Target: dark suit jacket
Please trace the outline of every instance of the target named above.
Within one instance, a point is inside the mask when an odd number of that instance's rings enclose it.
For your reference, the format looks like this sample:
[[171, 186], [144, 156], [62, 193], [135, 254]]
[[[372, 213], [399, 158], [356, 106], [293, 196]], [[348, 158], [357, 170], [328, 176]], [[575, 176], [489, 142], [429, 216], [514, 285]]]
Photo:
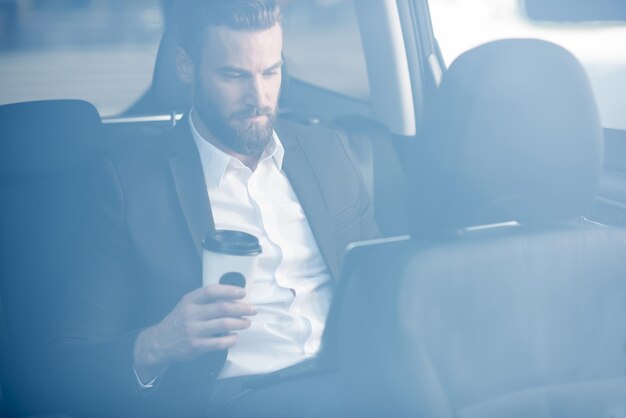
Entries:
[[[212, 225], [211, 213], [199, 156], [186, 118], [168, 136], [156, 139], [131, 140], [109, 157], [97, 171], [95, 190], [99, 197], [97, 221], [88, 234], [82, 266], [69, 290], [69, 314], [61, 336], [55, 344], [60, 374], [65, 378], [66, 392], [60, 391], [59, 397], [86, 411], [114, 415], [138, 415], [193, 416], [204, 412], [212, 383], [222, 367], [227, 352], [207, 355], [193, 361], [174, 365], [163, 375], [158, 387], [147, 392], [138, 390], [132, 364], [133, 346], [137, 334], [146, 327], [158, 323], [179, 301], [184, 294], [201, 286], [201, 240]], [[350, 242], [374, 237], [378, 234], [373, 216], [371, 203], [360, 174], [343, 142], [335, 131], [280, 122], [275, 128], [286, 151], [283, 167], [302, 206], [319, 247], [333, 277], [338, 278], [344, 248]]]

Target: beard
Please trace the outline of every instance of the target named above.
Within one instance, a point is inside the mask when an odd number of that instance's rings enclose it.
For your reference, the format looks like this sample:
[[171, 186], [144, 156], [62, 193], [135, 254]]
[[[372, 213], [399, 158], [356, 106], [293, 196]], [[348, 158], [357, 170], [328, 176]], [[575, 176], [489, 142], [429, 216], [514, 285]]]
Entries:
[[[194, 93], [194, 107], [199, 117], [210, 131], [222, 144], [238, 154], [248, 156], [260, 156], [265, 148], [272, 138], [273, 134], [273, 127], [276, 117], [276, 109], [269, 107], [258, 108], [254, 107], [249, 107], [226, 116], [222, 115], [220, 106], [198, 87]], [[247, 118], [264, 116], [268, 117], [264, 123], [251, 121]]]

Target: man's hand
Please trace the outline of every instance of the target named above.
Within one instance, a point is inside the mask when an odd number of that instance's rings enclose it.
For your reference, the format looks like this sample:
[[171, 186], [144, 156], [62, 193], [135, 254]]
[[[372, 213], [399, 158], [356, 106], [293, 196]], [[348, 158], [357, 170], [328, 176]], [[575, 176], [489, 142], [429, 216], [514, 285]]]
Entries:
[[231, 332], [248, 328], [252, 322], [244, 316], [256, 315], [256, 308], [252, 305], [237, 301], [245, 296], [245, 290], [234, 286], [216, 284], [203, 287], [186, 294], [177, 305], [160, 323], [141, 332], [136, 339], [134, 349], [134, 367], [141, 381], [146, 382], [161, 374], [174, 362], [190, 360], [206, 352], [224, 350], [234, 345], [237, 340], [237, 335]]

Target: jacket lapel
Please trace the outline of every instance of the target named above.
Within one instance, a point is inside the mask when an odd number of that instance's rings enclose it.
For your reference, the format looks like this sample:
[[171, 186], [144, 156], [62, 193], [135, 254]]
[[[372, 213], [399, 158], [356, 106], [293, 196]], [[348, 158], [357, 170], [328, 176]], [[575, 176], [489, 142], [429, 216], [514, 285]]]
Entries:
[[333, 277], [337, 278], [339, 273], [339, 262], [335, 251], [333, 227], [325, 199], [316, 174], [293, 131], [278, 124], [276, 131], [285, 149], [283, 168], [302, 207], [322, 255]]
[[[189, 127], [188, 114], [178, 122], [169, 139], [172, 153], [169, 162], [181, 209], [199, 257], [202, 253], [201, 243], [207, 232], [215, 228], [200, 158]], [[299, 143], [293, 131], [278, 124], [276, 130], [285, 149], [283, 168], [302, 207], [322, 255], [328, 266], [333, 277], [339, 277], [339, 260], [335, 251], [333, 227], [321, 188], [314, 170]]]
[[175, 187], [184, 217], [199, 257], [202, 255], [201, 242], [208, 231], [214, 229], [214, 224], [200, 158], [189, 127], [188, 115], [184, 116], [178, 123], [172, 132], [170, 139], [170, 147], [172, 151], [169, 161]]

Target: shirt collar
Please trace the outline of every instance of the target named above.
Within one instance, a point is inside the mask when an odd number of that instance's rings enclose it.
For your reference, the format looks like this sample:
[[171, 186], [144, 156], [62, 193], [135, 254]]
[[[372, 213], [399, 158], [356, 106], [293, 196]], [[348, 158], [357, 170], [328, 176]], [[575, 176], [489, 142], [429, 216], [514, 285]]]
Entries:
[[[216, 186], [220, 185], [227, 168], [231, 165], [238, 167], [243, 167], [243, 165], [239, 160], [216, 147], [199, 133], [194, 124], [191, 110], [188, 120], [192, 135], [200, 154], [206, 181]], [[272, 139], [267, 145], [259, 161], [259, 165], [267, 161], [272, 160], [280, 171], [282, 167], [285, 151], [283, 146], [275, 131], [273, 130]]]

